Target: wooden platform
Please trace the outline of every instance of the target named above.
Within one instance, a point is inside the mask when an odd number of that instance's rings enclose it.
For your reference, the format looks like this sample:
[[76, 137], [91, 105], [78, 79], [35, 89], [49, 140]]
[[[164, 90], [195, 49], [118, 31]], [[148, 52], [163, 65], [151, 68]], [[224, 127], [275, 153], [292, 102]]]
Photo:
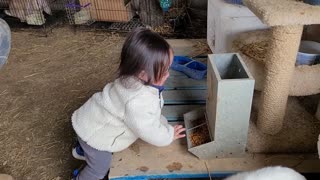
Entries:
[[[297, 155], [264, 155], [246, 154], [244, 158], [222, 159], [214, 159], [205, 161], [197, 158], [187, 151], [186, 139], [181, 139], [166, 147], [156, 147], [139, 140], [126, 150], [114, 154], [113, 158], [112, 167], [110, 173], [110, 178], [114, 180], [127, 180], [129, 179], [142, 180], [162, 178], [199, 178], [208, 177], [209, 171], [212, 177], [223, 177], [228, 174], [240, 171], [251, 170], [271, 165], [281, 165], [293, 168], [301, 172], [320, 172], [320, 162], [317, 158], [317, 155], [305, 155], [301, 154]], [[165, 105], [162, 113], [173, 125], [178, 123], [183, 125], [183, 114], [191, 110], [205, 105], [206, 95], [206, 79], [198, 81], [191, 79], [179, 72], [171, 71], [171, 75], [166, 84], [166, 88], [163, 94], [165, 101]], [[197, 40], [169, 40], [175, 51], [179, 55], [189, 55], [188, 53], [192, 52], [192, 46]]]
[[215, 177], [240, 171], [252, 170], [266, 166], [276, 165], [280, 165], [294, 168], [300, 172], [320, 172], [320, 161], [316, 159], [316, 155], [260, 155], [248, 154], [245, 158], [223, 159], [215, 159], [206, 161], [200, 160], [188, 152], [185, 139], [178, 141], [167, 147], [160, 148], [152, 146], [139, 140], [132, 146], [128, 149], [122, 152], [114, 154], [111, 171], [110, 171], [112, 179], [116, 180], [135, 179], [166, 178], [175, 178], [208, 177], [208, 171]]
[[262, 22], [270, 26], [280, 26], [295, 25], [316, 24], [320, 24], [320, 6], [316, 6], [307, 4], [300, 1], [294, 0], [244, 0], [244, 4], [258, 17], [260, 18]]

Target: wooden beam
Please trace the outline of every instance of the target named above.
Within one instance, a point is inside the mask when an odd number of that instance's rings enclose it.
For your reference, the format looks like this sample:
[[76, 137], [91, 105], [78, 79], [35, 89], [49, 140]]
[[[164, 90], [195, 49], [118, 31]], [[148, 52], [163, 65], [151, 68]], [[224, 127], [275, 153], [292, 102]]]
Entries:
[[207, 86], [206, 79], [198, 80], [193, 79], [186, 76], [172, 76], [168, 78], [165, 84], [165, 89], [168, 90], [173, 90], [190, 89], [194, 89], [203, 90], [207, 89]]
[[167, 90], [163, 92], [164, 103], [165, 105], [172, 104], [205, 104], [206, 102], [206, 100], [207, 90]]
[[195, 109], [205, 106], [203, 105], [165, 105], [162, 110], [162, 114], [166, 117], [168, 121], [183, 121], [183, 114], [184, 114]]

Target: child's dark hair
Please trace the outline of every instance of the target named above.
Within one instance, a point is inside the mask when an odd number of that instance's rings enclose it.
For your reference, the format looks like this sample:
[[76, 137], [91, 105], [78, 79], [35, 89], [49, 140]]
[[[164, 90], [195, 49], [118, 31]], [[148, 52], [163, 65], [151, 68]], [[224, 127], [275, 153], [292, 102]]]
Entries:
[[125, 78], [131, 76], [138, 76], [140, 72], [145, 71], [148, 77], [148, 81], [144, 83], [149, 84], [159, 81], [163, 77], [166, 72], [169, 65], [170, 59], [169, 61], [171, 48], [167, 41], [156, 33], [148, 29], [144, 28], [137, 28], [131, 32], [124, 43], [121, 54], [121, 60], [119, 68], [119, 78]]

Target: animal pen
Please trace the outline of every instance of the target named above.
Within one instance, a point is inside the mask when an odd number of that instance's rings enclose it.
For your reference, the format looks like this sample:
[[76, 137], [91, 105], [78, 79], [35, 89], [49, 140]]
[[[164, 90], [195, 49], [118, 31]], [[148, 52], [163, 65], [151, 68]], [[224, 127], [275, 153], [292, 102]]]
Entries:
[[102, 30], [122, 32], [128, 32], [137, 27], [148, 27], [166, 37], [186, 37], [197, 38], [206, 36], [206, 17], [207, 11], [203, 9], [193, 9], [193, 4], [191, 0], [106, 0], [0, 0], [0, 17], [7, 21], [12, 28], [39, 28], [44, 30], [45, 34], [61, 21], [66, 22], [74, 28], [83, 28], [91, 30]]
[[[193, 21], [190, 16], [196, 12], [190, 7], [192, 1], [184, 0], [179, 0], [167, 1], [167, 4], [161, 1], [155, 0], [110, 0], [106, 1], [102, 0], [81, 0], [77, 1], [71, 0], [65, 5], [67, 17], [69, 24], [75, 27], [79, 27], [81, 25], [91, 25], [95, 22], [100, 23], [108, 22], [107, 26], [101, 27], [106, 30], [127, 32], [136, 27], [148, 27], [152, 28], [157, 32], [163, 35], [167, 35], [171, 33], [184, 31], [189, 27], [193, 27]], [[202, 21], [201, 26], [206, 28], [206, 11], [202, 13]], [[200, 18], [197, 18], [199, 22]]]
[[50, 30], [55, 21], [64, 9], [65, 0], [0, 0], [0, 6], [1, 18], [5, 19], [9, 23], [11, 27], [24, 28], [28, 27], [39, 28], [44, 30], [45, 35], [47, 35], [47, 30]]

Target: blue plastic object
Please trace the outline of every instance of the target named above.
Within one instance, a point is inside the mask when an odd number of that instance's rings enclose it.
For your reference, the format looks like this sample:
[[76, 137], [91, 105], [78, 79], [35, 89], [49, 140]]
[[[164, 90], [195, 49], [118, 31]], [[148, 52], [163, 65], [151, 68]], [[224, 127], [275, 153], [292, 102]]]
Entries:
[[320, 0], [304, 0], [305, 3], [313, 5], [320, 5]]
[[173, 62], [171, 66], [171, 68], [177, 71], [183, 72], [181, 71], [184, 69], [184, 65], [192, 61], [192, 59], [182, 56], [175, 56]]
[[187, 75], [188, 77], [199, 80], [204, 78], [205, 77], [206, 77], [207, 70], [207, 66], [204, 64], [200, 62], [194, 60], [187, 57], [181, 56], [175, 56], [172, 64], [171, 67], [174, 70], [179, 71]]
[[309, 54], [305, 53], [298, 52], [296, 63], [296, 65], [309, 65], [318, 64], [318, 63], [320, 59], [320, 55]]
[[233, 4], [244, 5], [242, 1], [243, 0], [226, 0], [224, 1], [230, 4]]
[[207, 66], [199, 62], [195, 61], [192, 62], [187, 65], [186, 64], [186, 68], [183, 72], [188, 76], [194, 79], [202, 79], [206, 76], [207, 70]]
[[160, 0], [160, 6], [164, 12], [168, 12], [170, 7], [171, 7], [172, 3], [172, 0]]
[[297, 53], [296, 65], [312, 65], [317, 64], [320, 58], [320, 43], [319, 43], [312, 41], [301, 41], [298, 54]]
[[10, 29], [8, 25], [4, 20], [0, 18], [0, 37], [1, 35], [0, 42], [0, 69], [7, 61], [11, 47], [11, 33]]

